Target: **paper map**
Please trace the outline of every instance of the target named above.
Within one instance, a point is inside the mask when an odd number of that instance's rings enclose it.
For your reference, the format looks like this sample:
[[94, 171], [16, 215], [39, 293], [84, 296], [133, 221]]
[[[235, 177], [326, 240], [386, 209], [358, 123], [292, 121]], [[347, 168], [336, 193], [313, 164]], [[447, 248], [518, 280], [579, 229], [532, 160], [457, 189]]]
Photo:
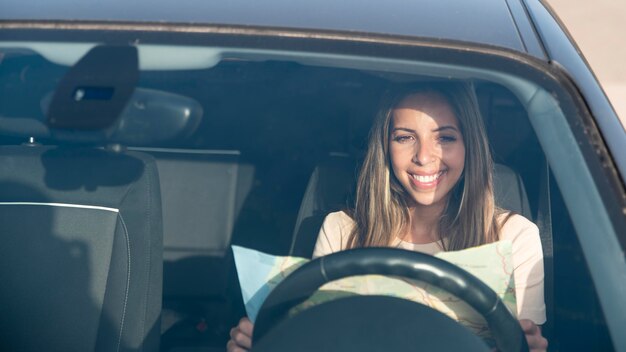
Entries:
[[[386, 295], [415, 301], [437, 310], [458, 321], [480, 336], [489, 337], [488, 331], [484, 319], [464, 302], [447, 292], [421, 282], [400, 278], [375, 275], [369, 275], [345, 278], [325, 284], [305, 302], [294, 309], [292, 313], [335, 298], [351, 295]], [[304, 258], [271, 255], [238, 246], [232, 246], [243, 297], [248, 317], [254, 322], [262, 303], [269, 294], [284, 278], [309, 260]], [[435, 256], [456, 265], [478, 277], [494, 291], [516, 317], [516, 306], [510, 241], [501, 241], [495, 243], [453, 252], [441, 252]]]

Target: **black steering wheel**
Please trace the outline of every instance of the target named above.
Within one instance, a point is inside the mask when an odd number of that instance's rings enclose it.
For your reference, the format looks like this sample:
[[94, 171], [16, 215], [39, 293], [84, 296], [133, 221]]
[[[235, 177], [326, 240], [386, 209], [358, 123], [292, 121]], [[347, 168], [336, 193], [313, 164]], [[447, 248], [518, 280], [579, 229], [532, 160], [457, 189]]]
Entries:
[[[392, 331], [402, 325], [398, 321], [409, 324], [417, 322], [418, 326], [412, 326], [410, 332], [433, 330], [425, 333], [441, 334], [443, 330], [464, 334], [462, 339], [455, 335], [446, 336], [443, 340], [459, 342], [452, 348], [446, 341], [435, 348], [458, 349], [458, 343], [465, 344], [463, 350], [485, 350], [481, 347], [469, 348], [473, 338], [483, 342], [467, 329], [443, 314], [419, 304], [397, 298], [374, 296], [367, 297], [359, 296], [344, 298], [314, 306], [290, 318], [288, 314], [289, 310], [308, 299], [315, 291], [328, 282], [346, 277], [375, 274], [402, 277], [421, 281], [445, 290], [464, 301], [485, 318], [499, 351], [506, 352], [528, 351], [527, 342], [519, 324], [493, 290], [477, 278], [457, 266], [438, 258], [426, 254], [393, 248], [360, 248], [335, 253], [311, 261], [299, 268], [282, 281], [270, 294], [262, 305], [256, 320], [253, 341], [253, 350], [282, 350], [276, 347], [276, 341], [287, 338], [291, 341], [303, 341], [303, 336], [313, 336], [312, 342], [322, 340], [340, 344], [341, 337], [317, 336], [328, 332], [317, 329], [339, 324], [341, 327], [332, 327], [331, 332], [335, 330], [353, 343], [358, 339], [365, 338], [366, 344], [370, 335], [387, 326]], [[379, 322], [378, 327], [370, 332], [363, 330], [362, 321]], [[385, 312], [389, 311], [385, 305], [395, 306], [393, 316], [386, 317]], [[340, 322], [339, 315], [352, 320]], [[348, 331], [351, 326], [354, 330], [355, 337]], [[375, 314], [364, 318], [362, 314]]]

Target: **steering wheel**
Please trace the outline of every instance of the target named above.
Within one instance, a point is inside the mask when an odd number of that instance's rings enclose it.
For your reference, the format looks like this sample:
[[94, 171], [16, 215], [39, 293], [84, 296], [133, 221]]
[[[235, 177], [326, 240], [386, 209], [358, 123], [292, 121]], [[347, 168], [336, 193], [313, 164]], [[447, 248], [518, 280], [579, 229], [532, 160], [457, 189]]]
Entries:
[[[303, 302], [325, 283], [346, 277], [372, 274], [402, 277], [421, 281], [445, 290], [467, 303], [485, 318], [499, 351], [506, 352], [529, 351], [526, 339], [517, 319], [513, 317], [496, 293], [480, 280], [459, 267], [431, 255], [394, 248], [360, 248], [335, 253], [310, 261], [285, 278], [269, 295], [261, 307], [256, 320], [253, 341], [253, 351], [263, 349], [280, 351], [275, 347], [269, 346], [268, 339], [274, 343], [280, 339], [291, 338], [291, 343], [308, 335], [313, 336], [313, 340], [331, 339], [338, 344], [340, 337], [322, 336], [327, 333], [317, 329], [331, 327], [331, 331], [337, 330], [353, 343], [358, 338], [367, 338], [370, 332], [362, 331], [361, 322], [384, 320], [377, 328], [391, 324], [390, 329], [395, 329], [401, 324], [396, 324], [396, 320], [418, 322], [410, 331], [424, 331], [431, 327], [428, 333], [442, 333], [441, 329], [453, 331], [457, 334], [465, 334], [461, 340], [471, 342], [472, 337], [483, 342], [467, 329], [446, 316], [425, 306], [397, 298], [374, 296], [359, 296], [344, 298], [314, 306], [292, 317], [287, 316], [290, 309]], [[385, 319], [386, 305], [395, 306], [393, 316]], [[452, 341], [459, 339], [459, 335], [450, 335], [442, 340]], [[345, 332], [346, 328], [357, 326], [354, 332]], [[444, 342], [436, 348], [452, 348]], [[352, 320], [339, 322], [339, 316]], [[362, 314], [376, 314], [366, 318]], [[477, 347], [473, 350], [485, 350]], [[414, 348], [419, 346], [409, 345]]]

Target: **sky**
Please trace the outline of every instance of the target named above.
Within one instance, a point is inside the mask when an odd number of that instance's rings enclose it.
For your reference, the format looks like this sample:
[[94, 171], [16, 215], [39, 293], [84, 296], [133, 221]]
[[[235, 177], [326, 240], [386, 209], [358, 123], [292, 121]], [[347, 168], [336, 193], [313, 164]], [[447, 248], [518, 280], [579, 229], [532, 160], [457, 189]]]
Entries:
[[626, 0], [547, 0], [551, 5], [574, 39], [591, 67], [621, 120], [622, 125], [626, 127]]

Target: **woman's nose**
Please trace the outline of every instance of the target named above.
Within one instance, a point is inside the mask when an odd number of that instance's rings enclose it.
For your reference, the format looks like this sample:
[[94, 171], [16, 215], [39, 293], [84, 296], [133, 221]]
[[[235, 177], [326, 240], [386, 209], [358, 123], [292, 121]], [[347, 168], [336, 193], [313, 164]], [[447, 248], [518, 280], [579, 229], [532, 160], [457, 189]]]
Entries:
[[428, 143], [420, 143], [417, 146], [413, 161], [419, 165], [425, 165], [430, 163], [435, 160], [434, 146], [433, 146]]

